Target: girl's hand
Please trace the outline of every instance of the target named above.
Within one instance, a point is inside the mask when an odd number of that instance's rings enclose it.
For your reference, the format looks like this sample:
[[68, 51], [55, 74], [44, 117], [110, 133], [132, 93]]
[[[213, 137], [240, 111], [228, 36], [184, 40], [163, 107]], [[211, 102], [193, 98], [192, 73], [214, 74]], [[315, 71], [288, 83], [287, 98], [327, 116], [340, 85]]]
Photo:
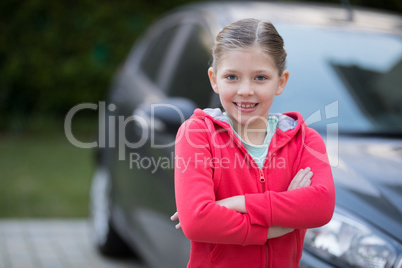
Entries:
[[239, 196], [235, 196], [231, 197], [216, 201], [217, 204], [236, 211], [245, 214], [243, 213], [247, 213], [247, 212], [245, 204], [245, 196], [243, 195], [237, 195]]
[[[217, 204], [221, 206], [229, 208], [241, 213], [247, 213], [246, 207], [246, 203], [244, 197], [244, 195], [237, 195], [239, 196], [234, 196], [220, 200], [216, 201]], [[175, 221], [179, 220], [179, 215], [176, 211], [170, 218], [171, 221]], [[181, 229], [181, 227], [180, 222], [175, 225], [176, 230], [177, 229]]]
[[311, 171], [310, 167], [308, 167], [303, 170], [304, 169], [300, 169], [299, 171], [292, 180], [288, 188], [288, 191], [297, 189], [309, 186], [311, 185], [311, 179], [313, 175], [312, 171]]
[[[299, 171], [292, 180], [288, 188], [288, 191], [306, 187], [311, 185], [311, 179], [313, 175], [312, 170], [308, 167]], [[239, 195], [216, 201], [216, 203], [220, 205], [236, 211], [242, 213], [247, 213], [245, 205], [245, 199], [244, 195]], [[278, 237], [286, 234], [293, 231], [295, 229], [277, 226], [269, 227], [268, 239]], [[173, 221], [179, 220], [178, 213], [176, 212], [169, 218]], [[180, 222], [175, 225], [175, 229], [181, 229]]]
[[278, 226], [273, 226], [269, 228], [268, 233], [267, 239], [269, 239], [279, 237], [289, 233], [295, 230], [291, 228], [289, 228]]
[[[296, 175], [292, 180], [288, 188], [288, 191], [297, 189], [309, 186], [311, 185], [311, 179], [313, 175], [312, 171], [308, 166], [307, 168], [299, 170], [299, 171]], [[278, 226], [273, 226], [269, 228], [267, 239], [269, 239], [279, 237], [294, 231], [294, 229], [293, 228], [289, 228]]]
[[[293, 231], [295, 229], [277, 226], [273, 226], [269, 228], [267, 239], [269, 239], [279, 237], [289, 233]], [[178, 219], [178, 212], [176, 212], [169, 218], [173, 221], [177, 221]], [[175, 225], [175, 228], [179, 230], [179, 229], [181, 229], [180, 221], [179, 223]]]
[[[178, 216], [178, 212], [176, 212], [169, 218], [173, 221], [177, 221], [179, 219]], [[175, 225], [176, 230], [177, 229], [181, 229], [181, 226], [179, 221], [178, 224]]]
[[[247, 213], [245, 206], [245, 197], [242, 195], [238, 195], [240, 196], [235, 196], [220, 200], [216, 201], [216, 203], [220, 205], [236, 211], [242, 213]], [[173, 222], [179, 220], [178, 213], [179, 212], [175, 212], [170, 218]], [[174, 226], [177, 229], [181, 229], [181, 227], [180, 222]]]

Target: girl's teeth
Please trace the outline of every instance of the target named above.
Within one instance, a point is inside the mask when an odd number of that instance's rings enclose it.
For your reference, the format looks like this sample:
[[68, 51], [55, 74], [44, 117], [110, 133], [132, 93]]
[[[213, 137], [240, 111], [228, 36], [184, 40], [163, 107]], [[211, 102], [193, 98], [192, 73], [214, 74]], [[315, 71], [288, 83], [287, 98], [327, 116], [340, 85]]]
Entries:
[[256, 106], [256, 104], [236, 104], [240, 107], [245, 108], [251, 108]]

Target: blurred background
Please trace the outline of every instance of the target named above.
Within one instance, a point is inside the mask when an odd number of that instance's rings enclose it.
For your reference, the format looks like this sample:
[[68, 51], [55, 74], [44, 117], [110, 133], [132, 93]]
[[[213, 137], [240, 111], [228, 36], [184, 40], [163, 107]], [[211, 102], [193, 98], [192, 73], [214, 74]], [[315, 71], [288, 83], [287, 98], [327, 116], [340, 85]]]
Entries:
[[[107, 0], [59, 1], [31, 0], [20, 1], [14, 0], [2, 0], [0, 4], [0, 178], [0, 218], [80, 218], [88, 216], [89, 189], [93, 170], [94, 153], [92, 149], [80, 149], [70, 144], [64, 133], [64, 125], [65, 116], [71, 108], [81, 103], [98, 103], [105, 100], [113, 74], [128, 54], [137, 37], [154, 21], [167, 11], [179, 5], [195, 1], [183, 0], [125, 0], [113, 1]], [[97, 111], [88, 110], [77, 113], [74, 118], [72, 127], [73, 135], [82, 142], [95, 140], [98, 125]], [[355, 6], [374, 8], [391, 12], [402, 12], [402, 0], [351, 0], [350, 5]], [[343, 4], [345, 1], [320, 1]]]

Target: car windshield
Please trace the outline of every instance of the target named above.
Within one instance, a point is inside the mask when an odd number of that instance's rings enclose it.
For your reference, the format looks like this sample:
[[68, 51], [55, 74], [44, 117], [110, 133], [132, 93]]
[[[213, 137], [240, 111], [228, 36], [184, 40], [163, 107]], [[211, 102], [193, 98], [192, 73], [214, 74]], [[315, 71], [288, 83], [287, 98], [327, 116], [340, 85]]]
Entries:
[[271, 112], [300, 111], [308, 124], [319, 130], [324, 128], [329, 122], [337, 122], [339, 126], [339, 131], [357, 133], [376, 133], [389, 134], [402, 133], [402, 37], [394, 35], [364, 31], [345, 31], [334, 28], [315, 28], [302, 26], [275, 24], [284, 39], [288, 57], [287, 65], [290, 75], [287, 87], [283, 94], [278, 97], [271, 108]]

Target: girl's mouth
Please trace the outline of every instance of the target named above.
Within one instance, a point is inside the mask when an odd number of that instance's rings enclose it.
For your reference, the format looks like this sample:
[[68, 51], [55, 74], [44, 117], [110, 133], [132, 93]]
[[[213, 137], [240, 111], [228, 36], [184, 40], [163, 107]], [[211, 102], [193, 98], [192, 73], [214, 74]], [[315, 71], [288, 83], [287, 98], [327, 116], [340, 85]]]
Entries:
[[238, 103], [234, 102], [235, 105], [241, 108], [247, 108], [245, 109], [253, 108], [259, 104], [257, 103]]

